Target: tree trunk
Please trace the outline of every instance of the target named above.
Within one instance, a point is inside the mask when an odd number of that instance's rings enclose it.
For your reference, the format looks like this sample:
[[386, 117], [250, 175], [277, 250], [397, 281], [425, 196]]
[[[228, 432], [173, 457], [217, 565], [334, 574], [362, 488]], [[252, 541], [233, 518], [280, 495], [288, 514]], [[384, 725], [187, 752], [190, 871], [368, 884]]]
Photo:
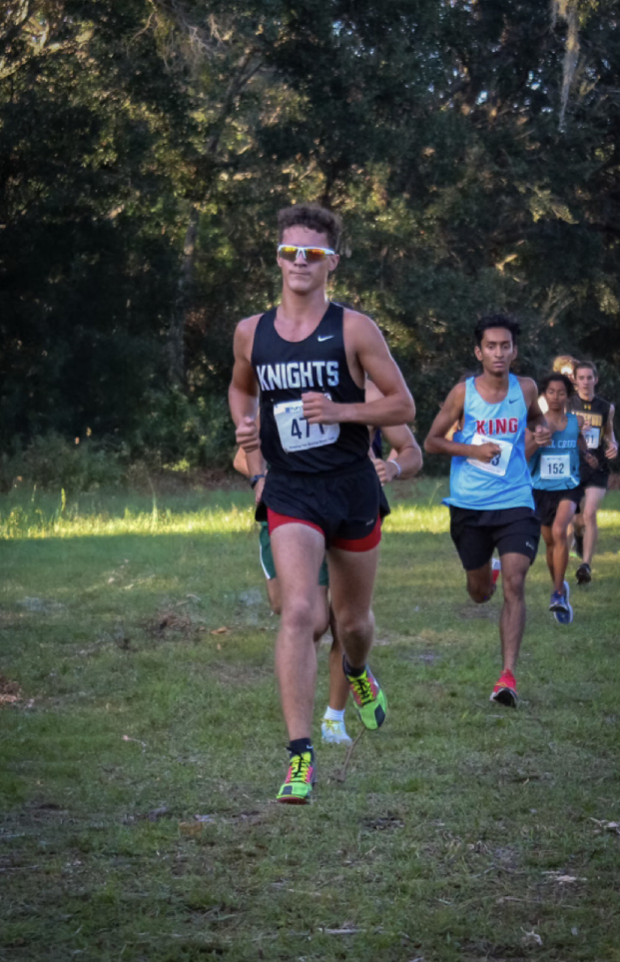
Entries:
[[199, 220], [199, 209], [193, 205], [190, 211], [189, 220], [186, 230], [181, 267], [174, 307], [170, 323], [168, 344], [170, 384], [174, 387], [180, 389], [185, 385], [185, 362], [184, 339], [185, 319], [191, 295], [194, 271], [197, 235]]

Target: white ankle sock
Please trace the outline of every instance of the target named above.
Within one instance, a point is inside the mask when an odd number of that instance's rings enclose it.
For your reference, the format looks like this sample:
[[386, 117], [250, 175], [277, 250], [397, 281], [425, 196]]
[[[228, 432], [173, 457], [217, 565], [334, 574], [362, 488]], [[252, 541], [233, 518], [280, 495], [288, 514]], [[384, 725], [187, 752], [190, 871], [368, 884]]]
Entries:
[[335, 710], [328, 706], [325, 711], [324, 718], [325, 720], [342, 721], [344, 720], [345, 710]]

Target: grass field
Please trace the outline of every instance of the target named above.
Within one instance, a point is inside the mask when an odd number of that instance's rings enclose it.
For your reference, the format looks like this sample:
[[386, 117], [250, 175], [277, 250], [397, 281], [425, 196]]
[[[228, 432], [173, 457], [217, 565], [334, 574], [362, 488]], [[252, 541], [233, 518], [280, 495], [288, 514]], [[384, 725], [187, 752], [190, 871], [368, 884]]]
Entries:
[[[610, 493], [601, 514], [600, 546], [590, 587], [573, 590], [574, 624], [562, 629], [547, 611], [550, 582], [540, 554], [528, 580], [528, 623], [518, 674], [522, 703], [515, 713], [487, 700], [499, 669], [498, 596], [485, 608], [468, 602], [461, 569], [449, 538], [441, 485], [427, 481], [393, 487], [393, 513], [386, 524], [376, 596], [377, 646], [370, 661], [390, 697], [390, 714], [382, 731], [362, 737], [341, 783], [342, 748], [317, 745], [319, 780], [315, 804], [304, 808], [277, 806], [272, 800], [286, 767], [285, 739], [273, 677], [273, 644], [277, 623], [267, 608], [247, 490], [147, 497], [97, 494], [66, 503], [62, 496], [13, 494], [0, 500], [0, 959], [174, 962], [178, 960], [350, 960], [390, 962], [473, 960], [620, 960], [620, 801], [618, 680], [620, 661], [620, 492]], [[316, 722], [325, 705], [327, 649], [322, 647]], [[356, 734], [360, 725], [347, 709], [349, 731]]]

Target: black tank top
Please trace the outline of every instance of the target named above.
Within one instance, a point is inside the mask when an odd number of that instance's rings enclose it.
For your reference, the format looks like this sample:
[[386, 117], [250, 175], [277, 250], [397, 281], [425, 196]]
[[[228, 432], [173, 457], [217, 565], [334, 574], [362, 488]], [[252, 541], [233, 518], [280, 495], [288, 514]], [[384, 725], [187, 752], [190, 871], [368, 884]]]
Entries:
[[364, 424], [308, 425], [302, 416], [299, 404], [302, 394], [311, 391], [326, 393], [335, 403], [363, 403], [366, 392], [355, 383], [348, 368], [343, 335], [343, 307], [331, 302], [319, 325], [309, 337], [299, 342], [290, 342], [280, 337], [275, 328], [276, 308], [261, 315], [255, 331], [251, 360], [260, 389], [260, 435], [262, 452], [271, 470], [308, 473], [331, 472], [354, 467], [367, 460], [369, 444], [368, 427]]
[[569, 407], [574, 413], [583, 415], [587, 423], [584, 427], [584, 434], [589, 451], [598, 459], [600, 468], [605, 469], [610, 467], [605, 453], [604, 430], [608, 421], [611, 404], [600, 397], [595, 395], [592, 401], [583, 401], [576, 392], [570, 399]]

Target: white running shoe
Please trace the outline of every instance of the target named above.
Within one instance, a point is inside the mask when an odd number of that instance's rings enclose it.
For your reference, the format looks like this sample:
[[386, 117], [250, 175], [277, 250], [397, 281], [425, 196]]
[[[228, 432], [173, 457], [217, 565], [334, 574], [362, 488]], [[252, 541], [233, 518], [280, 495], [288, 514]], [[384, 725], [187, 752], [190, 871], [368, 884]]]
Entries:
[[347, 733], [344, 720], [340, 721], [323, 718], [321, 726], [322, 740], [327, 743], [336, 744], [350, 745], [352, 740]]

